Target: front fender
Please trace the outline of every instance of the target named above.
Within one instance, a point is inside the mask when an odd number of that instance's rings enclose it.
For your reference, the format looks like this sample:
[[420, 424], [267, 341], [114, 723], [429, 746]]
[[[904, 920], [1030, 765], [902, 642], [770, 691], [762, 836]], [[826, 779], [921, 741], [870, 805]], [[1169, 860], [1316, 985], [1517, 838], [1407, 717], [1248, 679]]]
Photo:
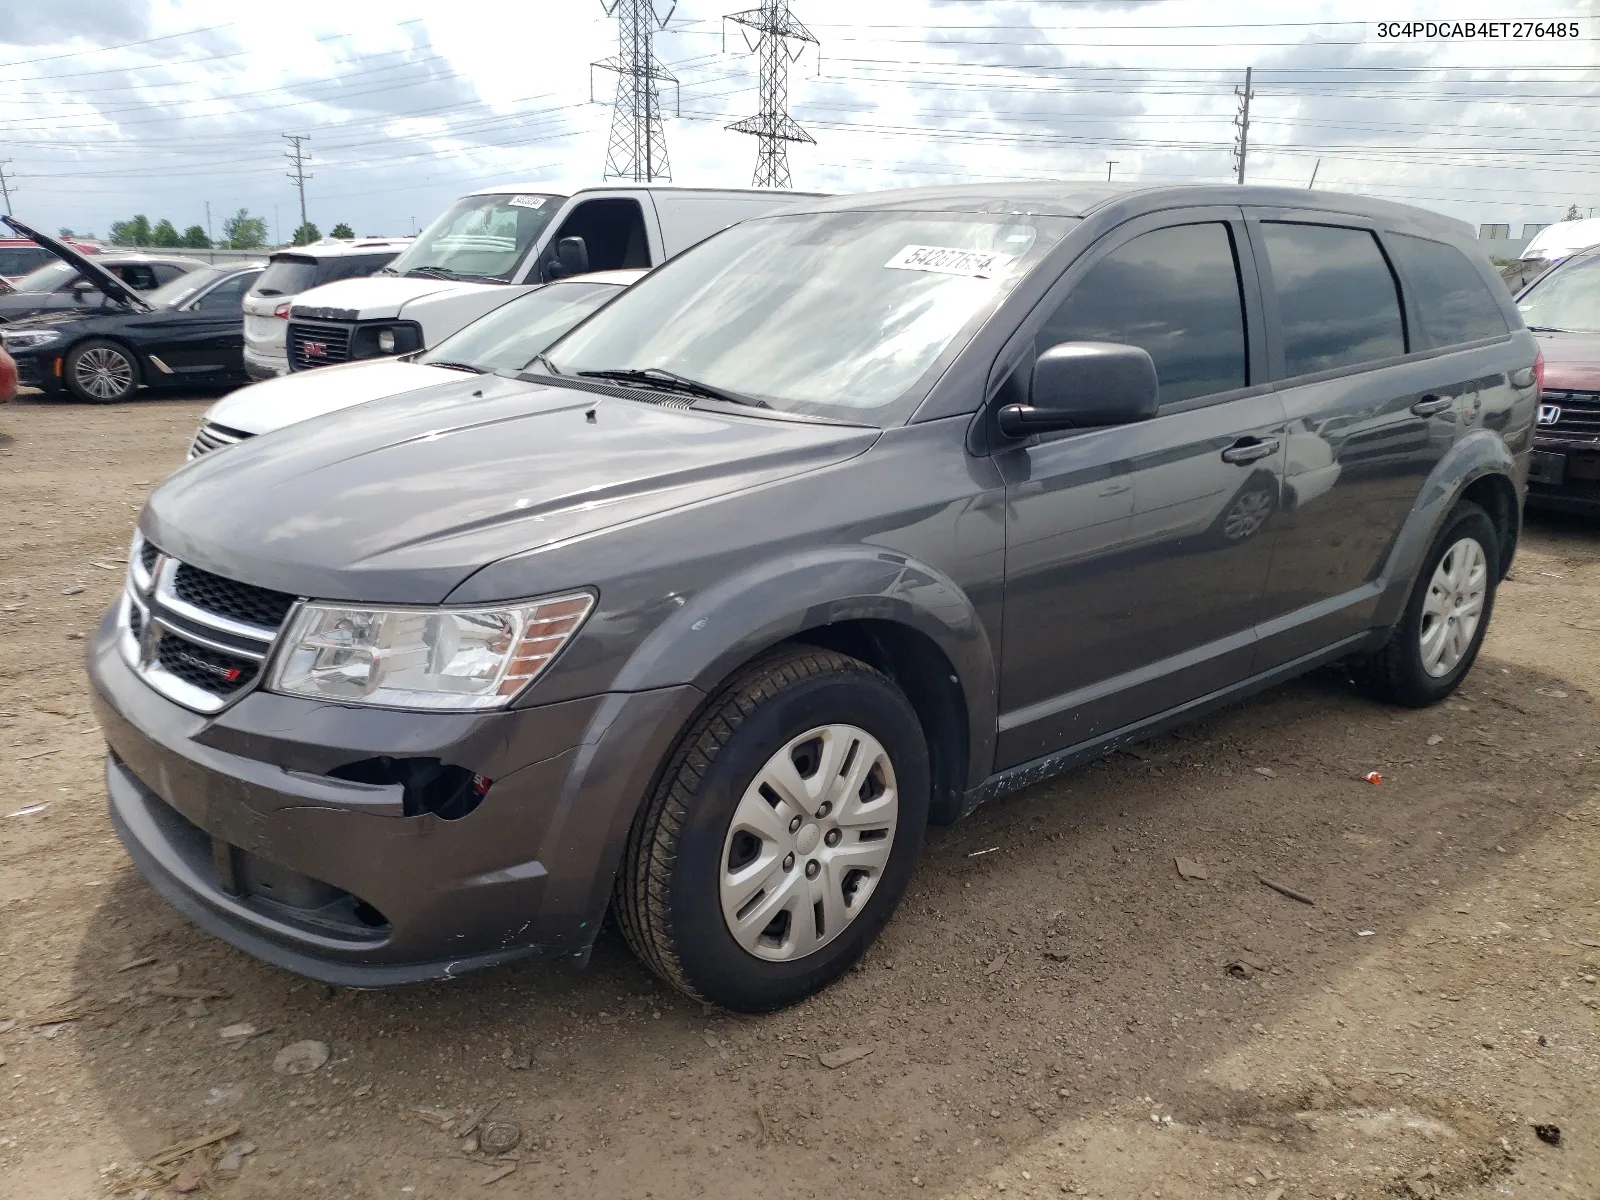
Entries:
[[927, 564], [887, 549], [836, 546], [819, 548], [749, 566], [689, 599], [645, 638], [617, 675], [614, 690], [632, 692], [691, 684], [708, 693], [763, 650], [805, 632], [848, 621], [868, 620], [903, 625], [924, 635], [944, 653], [964, 696], [968, 714], [969, 787], [986, 774], [992, 761], [998, 699], [996, 661], [984, 627], [970, 599], [953, 581]]
[[1400, 621], [1424, 558], [1445, 521], [1465, 491], [1478, 480], [1491, 475], [1503, 476], [1520, 497], [1517, 514], [1520, 521], [1521, 471], [1517, 458], [1497, 433], [1480, 428], [1465, 435], [1454, 444], [1430, 474], [1393, 545], [1380, 577], [1382, 589], [1374, 624], [1380, 627], [1392, 626]]

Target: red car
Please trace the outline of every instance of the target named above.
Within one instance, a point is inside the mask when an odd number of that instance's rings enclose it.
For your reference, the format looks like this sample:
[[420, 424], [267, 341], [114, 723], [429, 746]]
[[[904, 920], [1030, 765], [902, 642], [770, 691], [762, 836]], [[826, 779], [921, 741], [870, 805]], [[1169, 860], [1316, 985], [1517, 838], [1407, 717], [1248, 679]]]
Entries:
[[18, 385], [18, 372], [15, 362], [4, 349], [0, 347], [0, 405], [7, 402], [15, 397]]
[[[18, 279], [40, 266], [55, 261], [54, 254], [28, 238], [0, 238], [0, 281], [10, 281]], [[64, 240], [81, 253], [91, 254], [100, 252], [100, 246], [70, 238]], [[0, 291], [7, 290], [0, 286]]]
[[1573, 255], [1545, 274], [1517, 297], [1517, 305], [1539, 342], [1544, 364], [1543, 384], [1529, 480], [1528, 504], [1600, 516], [1600, 249]]

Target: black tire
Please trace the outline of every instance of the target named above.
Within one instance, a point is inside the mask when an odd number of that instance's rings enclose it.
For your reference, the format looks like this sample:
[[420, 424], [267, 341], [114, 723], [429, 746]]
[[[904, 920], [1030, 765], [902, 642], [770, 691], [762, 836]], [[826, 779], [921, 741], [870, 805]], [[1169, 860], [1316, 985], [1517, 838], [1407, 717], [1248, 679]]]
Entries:
[[[1453, 693], [1473, 665], [1491, 620], [1499, 575], [1500, 549], [1496, 527], [1485, 511], [1473, 502], [1463, 502], [1452, 511], [1423, 561], [1404, 614], [1382, 649], [1350, 659], [1351, 674], [1360, 688], [1376, 699], [1411, 707], [1424, 707], [1436, 703]], [[1430, 586], [1444, 556], [1464, 538], [1476, 539], [1483, 552], [1488, 571], [1481, 613], [1477, 627], [1462, 657], [1447, 674], [1433, 676], [1424, 668], [1422, 646], [1424, 608]]]
[[[613, 904], [623, 935], [639, 958], [665, 981], [691, 997], [743, 1012], [771, 1012], [816, 993], [849, 969], [886, 924], [909, 883], [927, 822], [930, 782], [927, 745], [913, 708], [894, 682], [861, 661], [830, 651], [799, 645], [755, 661], [717, 692], [680, 740], [630, 832]], [[779, 962], [756, 957], [735, 940], [722, 913], [719, 885], [730, 824], [742, 796], [769, 759], [796, 737], [828, 723], [849, 723], [875, 736], [890, 758], [900, 798], [890, 857], [860, 911], [833, 939], [805, 956]]]
[[114, 403], [129, 400], [137, 393], [141, 381], [137, 358], [133, 352], [125, 346], [109, 339], [91, 338], [72, 348], [65, 357], [62, 375], [64, 384], [76, 399], [89, 403]]

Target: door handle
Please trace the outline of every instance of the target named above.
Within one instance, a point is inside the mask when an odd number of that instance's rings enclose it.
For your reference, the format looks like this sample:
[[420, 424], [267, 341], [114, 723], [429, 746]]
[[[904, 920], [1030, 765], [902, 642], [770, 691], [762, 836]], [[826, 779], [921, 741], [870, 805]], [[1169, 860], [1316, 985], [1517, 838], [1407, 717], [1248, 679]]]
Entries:
[[1412, 405], [1410, 409], [1411, 413], [1420, 417], [1427, 417], [1435, 415], [1451, 407], [1453, 402], [1451, 398], [1429, 394], [1424, 396]]
[[1221, 452], [1222, 460], [1231, 464], [1247, 464], [1268, 457], [1277, 452], [1281, 444], [1278, 438], [1264, 438], [1247, 437], [1241, 439]]

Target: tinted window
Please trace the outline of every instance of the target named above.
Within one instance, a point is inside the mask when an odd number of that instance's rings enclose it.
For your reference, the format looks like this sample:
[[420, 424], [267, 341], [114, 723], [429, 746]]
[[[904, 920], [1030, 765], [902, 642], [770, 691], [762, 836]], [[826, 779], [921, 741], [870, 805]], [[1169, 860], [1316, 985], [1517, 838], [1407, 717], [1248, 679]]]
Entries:
[[21, 247], [0, 247], [0, 276], [22, 276], [46, 263], [57, 261], [51, 253], [41, 247], [25, 246]]
[[1308, 374], [1404, 354], [1404, 327], [1396, 282], [1374, 236], [1369, 231], [1316, 225], [1266, 222], [1261, 226], [1279, 304], [1287, 376]]
[[370, 275], [393, 260], [397, 255], [397, 251], [390, 250], [375, 254], [343, 256], [326, 260], [322, 263], [318, 276], [318, 284]]
[[244, 295], [258, 276], [254, 273], [247, 273], [229, 279], [218, 285], [197, 302], [196, 307], [198, 311], [242, 311], [242, 302]]
[[1509, 328], [1490, 288], [1464, 254], [1450, 245], [1409, 235], [1390, 235], [1387, 239], [1410, 290], [1423, 329], [1433, 346], [1443, 346], [1504, 335]]
[[151, 265], [157, 281], [157, 286], [163, 285], [177, 278], [185, 273], [188, 268], [175, 264], [161, 263]]
[[312, 258], [286, 258], [274, 257], [259, 277], [253, 290], [253, 294], [267, 296], [294, 295], [317, 284], [318, 263]]
[[159, 284], [150, 265], [146, 264], [123, 264], [110, 265], [109, 269], [127, 284], [139, 291], [151, 291]]
[[1245, 327], [1237, 263], [1228, 226], [1219, 222], [1167, 228], [1140, 235], [1101, 260], [1078, 282], [1038, 335], [1036, 346], [1040, 351], [1065, 341], [1102, 341], [1136, 345], [1150, 353], [1156, 367], [1162, 404], [1244, 387], [1247, 382]]

